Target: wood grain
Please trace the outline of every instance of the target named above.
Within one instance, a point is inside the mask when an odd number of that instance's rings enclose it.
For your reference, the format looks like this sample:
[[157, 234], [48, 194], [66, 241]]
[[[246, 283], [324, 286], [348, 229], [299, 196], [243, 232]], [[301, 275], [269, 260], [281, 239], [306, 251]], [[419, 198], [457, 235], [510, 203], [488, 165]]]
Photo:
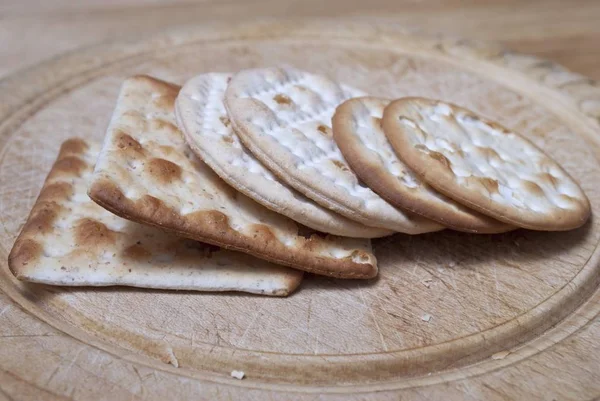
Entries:
[[36, 0], [10, 1], [0, 2], [0, 77], [42, 60], [79, 47], [101, 41], [136, 35], [177, 25], [197, 25], [217, 21], [233, 24], [263, 18], [335, 17], [340, 18], [381, 19], [422, 30], [426, 33], [442, 33], [481, 40], [502, 42], [506, 47], [550, 59], [593, 78], [600, 79], [600, 24], [600, 2], [593, 0], [457, 0], [435, 1], [401, 0], [372, 0], [367, 2], [356, 0], [296, 0], [290, 1], [268, 0], [204, 0], [199, 2], [171, 0], [138, 0], [116, 1], [88, 0], [80, 2], [69, 0], [53, 0], [41, 2]]
[[[565, 233], [544, 233], [522, 230], [489, 237], [449, 232], [413, 237], [398, 235], [374, 242], [380, 265], [380, 278], [364, 283], [310, 277], [298, 293], [287, 299], [275, 300], [239, 295], [200, 294], [119, 289], [66, 289], [17, 283], [3, 263], [0, 273], [0, 394], [9, 399], [192, 399], [201, 394], [207, 399], [303, 399], [352, 397], [356, 399], [535, 399], [589, 399], [599, 395], [600, 284], [600, 222], [595, 219], [581, 229]], [[123, 41], [74, 53], [13, 76], [0, 84], [0, 254], [4, 261], [63, 139], [75, 135], [102, 138], [123, 77], [145, 72], [178, 83], [196, 73], [213, 70], [230, 71], [251, 66], [287, 63], [351, 83], [377, 96], [396, 97], [407, 93], [434, 97], [468, 106], [527, 136], [555, 158], [582, 184], [596, 212], [600, 206], [599, 167], [600, 88], [593, 81], [548, 62], [474, 42], [437, 37], [413, 36], [397, 26], [331, 21], [276, 23], [242, 26], [208, 26], [164, 33], [141, 40]], [[247, 378], [240, 382], [228, 376], [232, 369], [245, 371]]]

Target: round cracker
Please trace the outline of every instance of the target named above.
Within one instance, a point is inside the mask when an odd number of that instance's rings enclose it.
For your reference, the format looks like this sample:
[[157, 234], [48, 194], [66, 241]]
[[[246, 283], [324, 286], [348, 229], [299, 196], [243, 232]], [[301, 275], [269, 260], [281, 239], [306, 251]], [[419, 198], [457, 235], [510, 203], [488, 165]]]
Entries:
[[390, 103], [384, 111], [383, 126], [386, 135], [399, 157], [414, 171], [435, 189], [465, 205], [504, 222], [526, 228], [540, 230], [566, 230], [576, 228], [584, 224], [590, 215], [590, 204], [583, 191], [564, 169], [531, 142], [518, 134], [457, 105], [423, 98], [403, 98]]
[[348, 166], [334, 140], [330, 129], [331, 119], [338, 104], [354, 95], [358, 95], [359, 91], [341, 85], [327, 78], [287, 67], [244, 70], [235, 75], [230, 82], [225, 95], [225, 105], [236, 132], [246, 147], [267, 167], [288, 184], [320, 204], [349, 218], [366, 224], [411, 234], [435, 231], [442, 229], [439, 224], [419, 216], [395, 208], [361, 183]]
[[393, 204], [438, 222], [445, 226], [456, 230], [477, 233], [492, 233], [505, 232], [515, 227], [474, 211], [436, 191], [417, 176], [397, 157], [385, 135], [381, 126], [384, 108], [389, 104], [391, 100], [372, 97], [361, 97], [347, 100], [337, 108], [332, 120], [333, 136], [347, 162], [357, 175], [379, 195]]
[[306, 226], [316, 230], [336, 235], [352, 237], [373, 238], [392, 234], [391, 230], [366, 226], [342, 216], [323, 207], [284, 184], [259, 162], [251, 153], [247, 151], [233, 131], [223, 104], [223, 97], [231, 75], [226, 73], [211, 73], [198, 76], [188, 81], [180, 91], [176, 101], [177, 120], [192, 151], [206, 163], [225, 181], [239, 191], [270, 209], [286, 216]]

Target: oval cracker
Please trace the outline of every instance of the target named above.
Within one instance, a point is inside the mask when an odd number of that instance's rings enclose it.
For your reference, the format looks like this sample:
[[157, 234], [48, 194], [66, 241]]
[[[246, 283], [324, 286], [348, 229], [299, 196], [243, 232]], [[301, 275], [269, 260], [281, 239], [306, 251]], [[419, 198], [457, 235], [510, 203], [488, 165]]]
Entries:
[[404, 98], [392, 102], [384, 111], [383, 125], [386, 136], [401, 159], [430, 185], [446, 195], [474, 209], [507, 223], [526, 228], [540, 230], [566, 230], [576, 228], [584, 224], [590, 215], [590, 203], [579, 186], [562, 167], [527, 139], [462, 107], [439, 101], [420, 98]]

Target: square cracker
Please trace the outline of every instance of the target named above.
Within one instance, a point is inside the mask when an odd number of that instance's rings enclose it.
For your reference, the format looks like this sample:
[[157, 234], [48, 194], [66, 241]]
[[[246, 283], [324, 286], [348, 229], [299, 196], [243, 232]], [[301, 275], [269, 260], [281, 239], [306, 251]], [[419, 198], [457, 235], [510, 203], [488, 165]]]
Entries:
[[56, 285], [81, 286], [98, 286], [121, 285], [152, 288], [209, 291], [240, 291], [269, 295], [288, 295], [301, 283], [302, 272], [272, 264], [250, 256], [175, 236], [153, 227], [139, 224], [117, 217], [93, 202], [85, 193], [101, 146], [72, 138], [62, 145], [59, 155], [44, 184], [41, 192], [9, 256], [9, 266], [14, 275], [21, 280]]
[[226, 184], [190, 150], [175, 123], [174, 104], [180, 87], [146, 76], [138, 76], [125, 80], [92, 178], [89, 194], [94, 201], [121, 217], [169, 230], [189, 238], [248, 253], [270, 261], [319, 274], [343, 278], [371, 278], [377, 274], [376, 258], [372, 253], [369, 240], [305, 233], [305, 229], [292, 220], [267, 209]]

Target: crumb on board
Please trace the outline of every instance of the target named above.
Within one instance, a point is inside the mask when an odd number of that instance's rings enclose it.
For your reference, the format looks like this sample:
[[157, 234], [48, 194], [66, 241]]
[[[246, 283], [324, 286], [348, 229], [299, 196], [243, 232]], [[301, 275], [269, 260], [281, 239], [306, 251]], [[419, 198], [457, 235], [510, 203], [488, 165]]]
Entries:
[[429, 314], [425, 314], [421, 316], [421, 320], [426, 321], [424, 322], [429, 322], [431, 320], [432, 316]]
[[429, 288], [431, 284], [431, 282], [434, 280], [430, 279], [425, 279], [420, 282], [426, 287]]
[[245, 373], [243, 371], [233, 370], [231, 373], [231, 377], [235, 378], [239, 380], [241, 380], [245, 377]]
[[503, 359], [510, 354], [510, 351], [501, 351], [492, 355], [491, 358], [494, 360], [499, 360]]

